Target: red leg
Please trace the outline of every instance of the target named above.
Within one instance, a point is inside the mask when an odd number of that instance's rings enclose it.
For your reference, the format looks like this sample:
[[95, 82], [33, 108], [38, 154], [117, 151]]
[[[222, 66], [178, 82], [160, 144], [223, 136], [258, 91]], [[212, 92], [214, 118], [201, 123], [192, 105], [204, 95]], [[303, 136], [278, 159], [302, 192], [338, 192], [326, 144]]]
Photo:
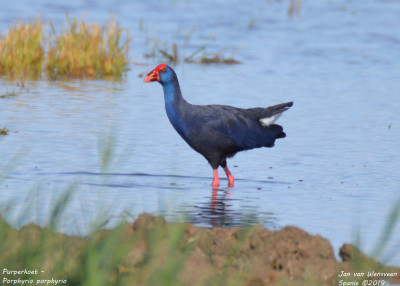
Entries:
[[228, 180], [228, 187], [233, 187], [234, 185], [234, 180], [235, 180], [233, 176], [228, 168], [229, 167], [225, 167], [223, 168], [227, 176]]
[[217, 188], [219, 186], [219, 182], [218, 169], [213, 169], [213, 177], [212, 186], [213, 188]]

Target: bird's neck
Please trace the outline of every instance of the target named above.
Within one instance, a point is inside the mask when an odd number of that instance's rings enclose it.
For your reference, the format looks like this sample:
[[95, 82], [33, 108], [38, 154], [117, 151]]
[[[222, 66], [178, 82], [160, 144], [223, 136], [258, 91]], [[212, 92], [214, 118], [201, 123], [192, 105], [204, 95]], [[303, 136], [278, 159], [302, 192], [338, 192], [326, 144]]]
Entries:
[[181, 136], [185, 136], [187, 129], [186, 124], [183, 119], [185, 110], [188, 110], [189, 105], [183, 97], [177, 80], [176, 80], [163, 84], [165, 102], [165, 106], [168, 117], [170, 121], [176, 130]]
[[164, 95], [165, 101], [166, 106], [173, 105], [175, 106], [184, 102], [185, 102], [180, 89], [179, 82], [176, 80], [163, 84]]

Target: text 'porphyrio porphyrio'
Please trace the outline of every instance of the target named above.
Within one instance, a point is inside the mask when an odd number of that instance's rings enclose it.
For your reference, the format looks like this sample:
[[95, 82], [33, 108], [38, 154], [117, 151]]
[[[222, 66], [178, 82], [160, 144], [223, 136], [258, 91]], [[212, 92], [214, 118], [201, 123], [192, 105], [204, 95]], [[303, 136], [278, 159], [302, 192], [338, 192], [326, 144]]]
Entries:
[[293, 102], [288, 102], [265, 108], [256, 108], [244, 109], [223, 105], [193, 105], [187, 102], [182, 96], [177, 77], [173, 69], [165, 64], [159, 65], [145, 77], [144, 82], [150, 82], [157, 81], [163, 86], [166, 111], [169, 119], [174, 128], [191, 147], [205, 157], [213, 169], [213, 176], [212, 187], [219, 187], [218, 167], [221, 166], [227, 175], [229, 188], [234, 185], [234, 178], [227, 166], [226, 159], [235, 155], [237, 152], [262, 147], [272, 147], [277, 138], [283, 138], [286, 136], [281, 126], [274, 124], [281, 114], [293, 105]]

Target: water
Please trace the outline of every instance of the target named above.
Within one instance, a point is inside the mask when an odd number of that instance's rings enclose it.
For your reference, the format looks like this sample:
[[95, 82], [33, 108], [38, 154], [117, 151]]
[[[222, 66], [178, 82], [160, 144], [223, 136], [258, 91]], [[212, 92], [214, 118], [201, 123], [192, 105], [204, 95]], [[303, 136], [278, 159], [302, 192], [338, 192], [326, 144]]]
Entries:
[[[201, 227], [226, 226], [260, 223], [272, 230], [288, 225], [298, 226], [313, 234], [318, 234], [330, 240], [336, 253], [343, 242], [351, 242], [360, 230], [362, 250], [370, 252], [382, 233], [390, 209], [399, 197], [400, 143], [400, 83], [400, 34], [396, 28], [400, 23], [400, 1], [324, 1], [304, 3], [300, 14], [288, 17], [288, 5], [282, 2], [264, 1], [254, 2], [250, 5], [237, 1], [137, 1], [133, 3], [124, 1], [72, 1], [62, 4], [44, 1], [0, 3], [0, 28], [4, 33], [14, 18], [28, 20], [40, 15], [43, 20], [52, 20], [56, 27], [64, 22], [65, 13], [92, 21], [105, 22], [111, 12], [122, 26], [129, 28], [133, 39], [131, 43], [131, 61], [149, 65], [133, 65], [125, 78], [118, 82], [103, 80], [27, 81], [27, 89], [20, 90], [14, 81], [1, 78], [1, 92], [15, 90], [19, 95], [0, 99], [0, 124], [10, 130], [10, 135], [0, 137], [1, 168], [9, 171], [1, 183], [0, 207], [7, 221], [17, 226], [32, 222], [42, 225], [47, 224], [49, 214], [62, 193], [69, 188], [74, 191], [60, 221], [60, 231], [83, 235], [90, 230], [94, 222], [104, 220], [104, 227], [114, 227], [120, 220], [133, 221], [142, 211], [163, 216], [170, 221], [190, 221]], [[168, 43], [177, 42], [187, 56], [205, 44], [209, 52], [222, 51], [244, 63], [230, 66], [179, 64], [176, 69], [185, 99], [194, 104], [228, 104], [241, 107], [265, 106], [293, 100], [295, 105], [279, 119], [288, 137], [278, 141], [273, 149], [264, 148], [240, 153], [228, 162], [236, 179], [234, 188], [226, 188], [227, 180], [222, 180], [222, 188], [215, 192], [210, 188], [212, 171], [202, 156], [191, 150], [170, 125], [165, 113], [162, 90], [158, 84], [144, 84], [138, 75], [148, 72], [158, 64], [158, 59], [145, 59], [144, 54], [151, 51], [155, 40]], [[386, 252], [388, 256], [398, 252], [400, 229], [398, 225]], [[102, 168], [102, 153], [110, 140], [113, 154], [110, 164]], [[399, 255], [391, 262], [400, 266]]]

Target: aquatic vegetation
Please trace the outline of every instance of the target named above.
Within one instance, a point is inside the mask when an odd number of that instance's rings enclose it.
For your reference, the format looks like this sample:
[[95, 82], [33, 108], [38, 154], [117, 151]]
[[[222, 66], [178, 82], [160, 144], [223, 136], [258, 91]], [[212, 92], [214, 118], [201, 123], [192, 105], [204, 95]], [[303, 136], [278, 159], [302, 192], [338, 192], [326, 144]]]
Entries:
[[178, 50], [177, 45], [178, 44], [174, 43], [172, 45], [172, 52], [170, 53], [165, 49], [161, 49], [161, 48], [158, 50], [161, 55], [170, 63], [174, 65], [176, 65], [178, 61]]
[[289, 4], [288, 14], [289, 16], [293, 16], [295, 14], [299, 15], [301, 10], [302, 4], [302, 0], [290, 0], [290, 6]]
[[179, 28], [169, 41], [163, 41], [157, 38], [149, 38], [146, 33], [146, 45], [148, 50], [143, 56], [147, 58], [156, 58], [158, 61], [167, 63], [170, 65], [175, 66], [179, 63], [210, 64], [208, 63], [223, 64], [239, 64], [240, 62], [234, 58], [236, 51], [231, 54], [231, 56], [226, 56], [226, 50], [220, 50], [217, 52], [211, 51], [207, 47], [207, 42], [211, 38], [207, 39], [205, 43], [199, 47], [194, 46], [190, 44], [191, 39], [195, 32], [196, 29], [194, 25], [192, 28], [184, 32]]
[[0, 135], [8, 135], [9, 130], [6, 128], [0, 128]]
[[120, 76], [123, 72], [127, 70], [130, 38], [127, 30], [121, 29], [116, 21], [112, 18], [102, 27], [99, 23], [89, 24], [75, 18], [71, 21], [67, 16], [67, 24], [58, 34], [51, 21], [49, 25], [51, 29], [49, 36], [45, 38], [43, 22], [39, 20], [29, 23], [16, 22], [9, 29], [5, 37], [0, 35], [0, 75], [9, 74], [18, 78], [22, 87], [24, 86], [26, 77], [34, 75], [40, 76], [44, 70], [50, 77], [60, 76], [81, 77], [90, 77], [108, 75]]
[[250, 17], [249, 22], [247, 26], [249, 29], [253, 28], [258, 20], [256, 18], [252, 17]]
[[188, 56], [183, 56], [184, 53], [179, 51], [185, 48], [178, 48], [178, 44], [174, 43], [169, 48], [165, 45], [161, 47], [154, 48], [152, 53], [146, 55], [146, 57], [160, 57], [161, 60], [166, 62], [171, 65], [175, 66], [178, 62], [182, 62], [200, 64], [208, 64], [212, 63], [217, 64], [239, 64], [242, 63], [234, 58], [234, 53], [229, 57], [225, 56], [223, 51], [219, 51], [218, 53], [207, 52], [205, 46], [199, 48]]
[[30, 74], [39, 74], [42, 70], [42, 65], [45, 53], [44, 48], [44, 40], [43, 23], [38, 19], [30, 23], [24, 23], [15, 21], [14, 25], [10, 26], [5, 38], [0, 33], [0, 75], [9, 74], [18, 77], [24, 78]]
[[123, 36], [123, 31], [113, 18], [107, 22], [104, 28], [95, 23], [91, 25], [75, 18], [71, 22], [68, 18], [67, 26], [63, 28], [58, 36], [51, 22], [52, 33], [49, 34], [47, 55], [45, 63], [45, 70], [51, 76], [63, 75], [77, 77], [88, 76], [90, 77], [102, 75], [120, 75], [127, 69], [128, 60], [129, 44], [130, 40], [128, 32]]
[[200, 56], [197, 58], [193, 59], [189, 58], [185, 59], [185, 62], [197, 63], [202, 64], [208, 64], [212, 63], [223, 64], [240, 64], [241, 62], [237, 60], [232, 57], [225, 57], [222, 52], [218, 53], [204, 53]]
[[4, 94], [0, 94], [0, 98], [8, 98], [16, 96], [18, 94], [15, 90], [11, 90], [11, 91], [6, 90]]

